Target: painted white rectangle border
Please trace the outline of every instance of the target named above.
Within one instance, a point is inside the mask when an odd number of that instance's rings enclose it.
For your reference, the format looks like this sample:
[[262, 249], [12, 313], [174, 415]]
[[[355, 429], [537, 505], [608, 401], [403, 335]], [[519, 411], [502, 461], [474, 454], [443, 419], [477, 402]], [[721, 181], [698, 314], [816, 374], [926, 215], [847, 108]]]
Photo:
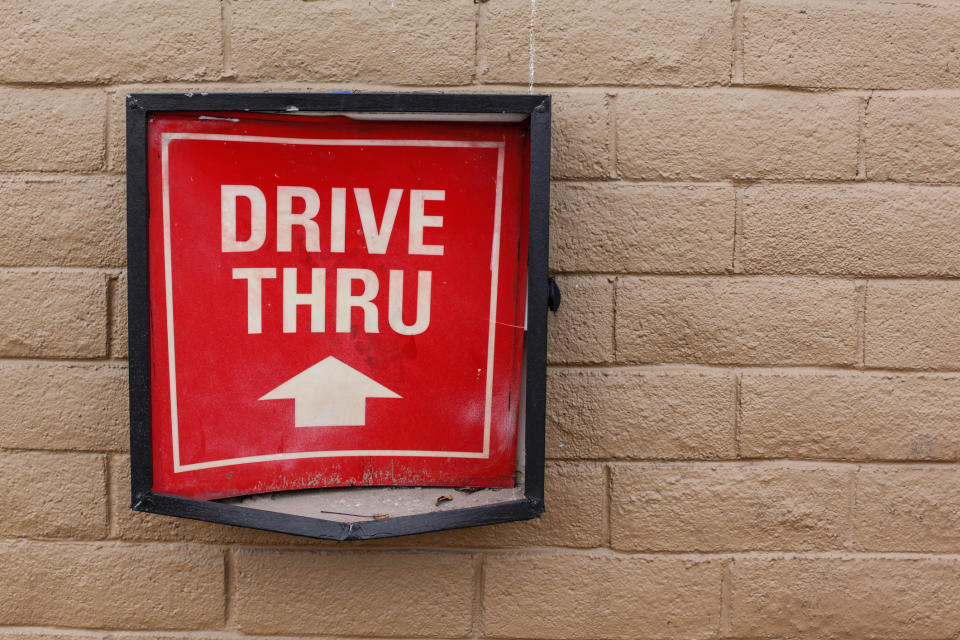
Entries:
[[[337, 139], [318, 139], [195, 133], [162, 133], [161, 138], [161, 172], [167, 340], [173, 459], [175, 473], [269, 461], [333, 457], [432, 457], [489, 459], [492, 409], [493, 369], [498, 285], [505, 143], [488, 141]], [[169, 145], [176, 140], [204, 140], [234, 142], [248, 142], [321, 146], [379, 146], [461, 148], [496, 148], [498, 153], [493, 236], [491, 252], [491, 284], [485, 393], [483, 450], [479, 452], [459, 452], [422, 450], [350, 450], [295, 452], [242, 457], [187, 464], [180, 463], [172, 291], [169, 170]]]

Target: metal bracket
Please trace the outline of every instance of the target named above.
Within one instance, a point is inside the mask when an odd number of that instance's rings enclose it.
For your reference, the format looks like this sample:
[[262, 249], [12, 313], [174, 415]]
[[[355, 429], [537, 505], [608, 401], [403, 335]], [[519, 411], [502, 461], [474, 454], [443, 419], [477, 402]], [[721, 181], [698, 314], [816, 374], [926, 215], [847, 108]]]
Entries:
[[554, 277], [550, 276], [548, 279], [548, 294], [547, 305], [550, 310], [556, 315], [562, 301], [562, 297], [560, 289]]

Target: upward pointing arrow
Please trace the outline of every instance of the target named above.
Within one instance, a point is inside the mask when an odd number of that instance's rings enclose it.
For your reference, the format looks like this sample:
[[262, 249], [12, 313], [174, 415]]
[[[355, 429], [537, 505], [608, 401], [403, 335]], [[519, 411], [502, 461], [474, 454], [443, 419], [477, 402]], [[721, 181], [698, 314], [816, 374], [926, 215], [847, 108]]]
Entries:
[[366, 398], [400, 398], [402, 397], [372, 379], [333, 357], [329, 356], [281, 384], [263, 396], [258, 400], [294, 399], [295, 427], [332, 426], [361, 426], [365, 424]]

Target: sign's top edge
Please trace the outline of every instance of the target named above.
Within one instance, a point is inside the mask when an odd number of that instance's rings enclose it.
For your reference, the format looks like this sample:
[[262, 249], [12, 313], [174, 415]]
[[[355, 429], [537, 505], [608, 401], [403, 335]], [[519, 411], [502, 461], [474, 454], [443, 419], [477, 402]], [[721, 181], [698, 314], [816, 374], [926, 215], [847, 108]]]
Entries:
[[528, 115], [534, 112], [542, 113], [549, 110], [550, 95], [512, 94], [423, 93], [365, 93], [345, 92], [323, 93], [235, 93], [199, 91], [175, 93], [131, 93], [126, 96], [128, 109], [148, 111], [221, 110], [258, 112], [336, 113], [391, 114], [403, 113], [449, 115], [472, 114]]

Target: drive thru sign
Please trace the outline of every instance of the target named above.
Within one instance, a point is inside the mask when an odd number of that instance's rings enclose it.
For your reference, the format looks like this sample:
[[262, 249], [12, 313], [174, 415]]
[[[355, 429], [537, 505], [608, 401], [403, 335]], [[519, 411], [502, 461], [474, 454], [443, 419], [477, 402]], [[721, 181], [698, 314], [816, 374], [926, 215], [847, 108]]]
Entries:
[[514, 485], [527, 291], [527, 129], [518, 122], [434, 122], [358, 119], [345, 116], [220, 112], [215, 115], [180, 111], [147, 117], [147, 158], [153, 492], [206, 499], [283, 490], [360, 485], [505, 487]]

